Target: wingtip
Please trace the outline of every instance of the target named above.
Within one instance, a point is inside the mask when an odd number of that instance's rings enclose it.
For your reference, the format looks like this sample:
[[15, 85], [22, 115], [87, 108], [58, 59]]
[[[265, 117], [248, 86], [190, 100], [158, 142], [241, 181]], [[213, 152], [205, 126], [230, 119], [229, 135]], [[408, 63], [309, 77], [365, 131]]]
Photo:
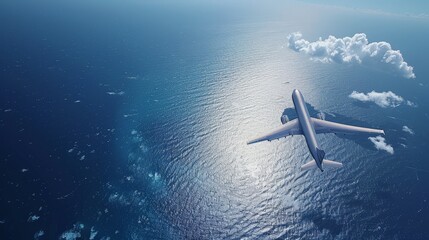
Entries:
[[257, 140], [249, 140], [248, 142], [247, 140], [247, 145], [248, 145], [258, 142]]
[[253, 144], [256, 143], [263, 141], [264, 141], [264, 139], [259, 137], [260, 138], [257, 138], [247, 141], [247, 145]]

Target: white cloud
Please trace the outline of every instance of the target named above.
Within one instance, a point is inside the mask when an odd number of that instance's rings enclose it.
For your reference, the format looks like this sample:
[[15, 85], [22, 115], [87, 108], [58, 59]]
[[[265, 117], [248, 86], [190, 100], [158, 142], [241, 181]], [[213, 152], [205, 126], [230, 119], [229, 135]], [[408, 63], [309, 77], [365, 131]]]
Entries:
[[403, 126], [402, 131], [406, 132], [412, 135], [414, 135], [415, 134], [413, 130], [407, 126]]
[[384, 150], [389, 153], [392, 154], [394, 154], [394, 150], [393, 147], [385, 142], [385, 138], [381, 136], [377, 136], [375, 137], [369, 137], [368, 139], [374, 144], [376, 149], [380, 150]]
[[34, 222], [38, 220], [39, 220], [40, 216], [34, 215], [30, 215], [28, 219], [26, 220], [29, 222]]
[[310, 56], [312, 60], [328, 63], [332, 62], [341, 63], [355, 63], [359, 64], [384, 66], [389, 69], [390, 69], [406, 78], [415, 78], [415, 74], [413, 72], [413, 67], [408, 65], [404, 60], [400, 50], [393, 50], [390, 44], [386, 42], [373, 42], [369, 43], [365, 33], [358, 33], [351, 37], [337, 38], [334, 36], [330, 36], [326, 39], [320, 39], [314, 42], [310, 42], [302, 38], [302, 34], [298, 32], [287, 35], [288, 47], [298, 52], [302, 52]]
[[98, 234], [98, 230], [97, 232], [94, 227], [91, 227], [89, 240], [94, 240], [96, 236]]
[[37, 240], [41, 238], [44, 234], [44, 231], [42, 230], [39, 231], [34, 234], [34, 239]]
[[403, 103], [407, 104], [405, 105], [416, 107], [417, 105], [412, 102], [407, 100], [407, 101], [402, 97], [390, 91], [386, 92], [378, 92], [372, 91], [366, 94], [360, 92], [354, 91], [348, 96], [351, 98], [359, 101], [366, 102], [373, 102], [379, 106], [384, 108], [387, 107], [397, 107]]
[[117, 92], [111, 91], [107, 92], [105, 92], [109, 95], [123, 95], [126, 93], [123, 91], [119, 91]]
[[417, 104], [408, 100], [406, 102], [407, 105], [413, 107], [417, 107]]
[[62, 233], [62, 235], [58, 238], [61, 240], [75, 240], [79, 238], [81, 238], [81, 232], [84, 228], [84, 224], [80, 223], [75, 223], [77, 224], [74, 224], [73, 228]]

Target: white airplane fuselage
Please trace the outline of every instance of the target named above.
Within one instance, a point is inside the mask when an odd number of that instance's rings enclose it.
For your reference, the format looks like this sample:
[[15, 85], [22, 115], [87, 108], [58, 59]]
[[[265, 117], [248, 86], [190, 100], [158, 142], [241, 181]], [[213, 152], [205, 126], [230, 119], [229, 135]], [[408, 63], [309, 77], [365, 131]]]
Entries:
[[301, 129], [306, 141], [308, 148], [318, 167], [323, 172], [322, 163], [325, 155], [324, 151], [320, 149], [318, 142], [317, 142], [315, 129], [304, 100], [303, 96], [299, 90], [295, 89], [292, 94], [292, 98], [296, 113], [297, 113]]
[[309, 150], [313, 159], [301, 166], [301, 170], [309, 170], [317, 167], [323, 172], [325, 167], [330, 168], [339, 168], [343, 166], [341, 162], [325, 159], [325, 152], [321, 150], [316, 138], [316, 134], [324, 134], [328, 133], [343, 134], [354, 134], [358, 133], [373, 134], [385, 134], [383, 130], [362, 127], [343, 124], [311, 117], [309, 114], [304, 98], [300, 91], [295, 89], [292, 93], [292, 100], [298, 117], [291, 120], [286, 115], [282, 115], [281, 119], [282, 126], [268, 133], [255, 138], [247, 142], [247, 144], [252, 144], [264, 141], [270, 141], [275, 140], [289, 136], [300, 135], [304, 136]]

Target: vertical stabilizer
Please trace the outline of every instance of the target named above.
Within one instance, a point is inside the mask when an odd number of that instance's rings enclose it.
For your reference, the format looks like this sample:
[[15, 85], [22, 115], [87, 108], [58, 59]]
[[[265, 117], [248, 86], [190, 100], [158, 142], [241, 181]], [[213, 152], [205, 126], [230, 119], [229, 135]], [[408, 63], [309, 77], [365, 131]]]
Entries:
[[316, 148], [318, 157], [321, 162], [323, 160], [325, 156], [325, 152], [322, 150], [318, 148]]

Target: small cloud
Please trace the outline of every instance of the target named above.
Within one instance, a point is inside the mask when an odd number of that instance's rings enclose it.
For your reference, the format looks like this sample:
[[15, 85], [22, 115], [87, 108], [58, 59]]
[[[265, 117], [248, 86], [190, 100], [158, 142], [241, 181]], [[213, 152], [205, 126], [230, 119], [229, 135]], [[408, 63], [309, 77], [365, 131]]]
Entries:
[[405, 100], [401, 97], [390, 91], [386, 92], [377, 92], [373, 91], [366, 94], [355, 91], [354, 91], [348, 96], [351, 98], [359, 101], [366, 102], [373, 102], [379, 106], [384, 108], [387, 107], [396, 107], [403, 103]]
[[147, 175], [155, 182], [156, 182], [160, 180], [161, 176], [159, 173], [155, 172], [154, 174], [150, 173]]
[[109, 92], [105, 92], [109, 95], [120, 95], [120, 96], [125, 94], [125, 92], [123, 91], [115, 92], [111, 91]]
[[77, 240], [75, 239], [81, 238], [81, 232], [84, 228], [84, 224], [80, 223], [75, 223], [77, 224], [74, 224], [73, 228], [62, 233], [60, 237], [58, 238], [61, 240]]
[[337, 38], [334, 36], [330, 36], [326, 39], [319, 38], [319, 40], [312, 42], [305, 40], [300, 32], [295, 32], [287, 36], [288, 43], [288, 47], [293, 50], [298, 52], [302, 52], [310, 56], [312, 60], [327, 63], [335, 62], [338, 63], [361, 64], [383, 67], [389, 69], [401, 75], [406, 78], [415, 78], [413, 67], [408, 65], [404, 60], [400, 50], [393, 50], [390, 44], [386, 42], [371, 42], [370, 44], [365, 33], [358, 33], [351, 37]]
[[402, 131], [403, 131], [412, 135], [416, 134], [415, 133], [412, 129], [407, 126], [403, 126]]
[[35, 240], [39, 240], [44, 234], [44, 232], [45, 231], [41, 230], [39, 231], [34, 234], [34, 238]]
[[406, 101], [406, 105], [407, 105], [411, 107], [417, 107], [417, 104], [408, 100]]
[[26, 220], [29, 222], [35, 222], [36, 221], [41, 217], [36, 215], [33, 215], [29, 216], [30, 217]]
[[124, 114], [123, 116], [124, 118], [133, 117], [138, 115], [138, 113], [131, 113], [129, 114]]
[[376, 149], [380, 150], [384, 150], [389, 153], [392, 154], [394, 154], [394, 150], [392, 146], [387, 144], [386, 145], [385, 138], [381, 136], [377, 136], [375, 137], [369, 137], [368, 139], [374, 144]]
[[96, 236], [98, 234], [98, 230], [97, 232], [94, 227], [91, 227], [89, 240], [94, 240]]

